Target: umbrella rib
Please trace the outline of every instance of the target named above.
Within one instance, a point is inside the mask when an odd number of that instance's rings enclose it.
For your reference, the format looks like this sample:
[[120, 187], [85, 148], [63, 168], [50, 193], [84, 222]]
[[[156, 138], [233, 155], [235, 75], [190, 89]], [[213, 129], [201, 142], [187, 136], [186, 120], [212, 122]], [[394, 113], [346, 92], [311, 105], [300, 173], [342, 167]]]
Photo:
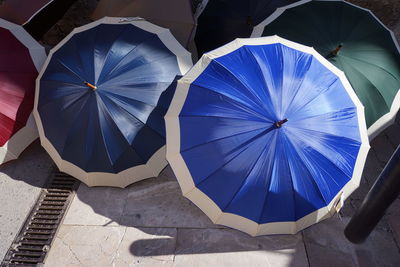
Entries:
[[[80, 116], [79, 115], [82, 110], [88, 101], [89, 100], [89, 96], [88, 98], [86, 98], [84, 103], [81, 106], [79, 110], [80, 111], [73, 113], [75, 114], [75, 118], [73, 120], [71, 124], [72, 126], [79, 118], [80, 120]], [[68, 137], [71, 132], [73, 129], [73, 127], [70, 127], [70, 128], [65, 136], [65, 140], [64, 140], [61, 152], [59, 152], [59, 155], [62, 156], [64, 152], [64, 149], [68, 140]], [[81, 98], [80, 96], [79, 100]]]
[[208, 117], [215, 118], [219, 118], [235, 120], [244, 121], [251, 121], [263, 123], [263, 122], [267, 122], [272, 124], [275, 122], [271, 120], [258, 120], [250, 118], [242, 118], [228, 117], [224, 116], [208, 115], [200, 115], [194, 114], [192, 115], [179, 115], [179, 117], [199, 117], [210, 118]]
[[354, 60], [362, 62], [366, 64], [372, 65], [380, 69], [385, 72], [391, 76], [396, 80], [399, 81], [399, 78], [397, 77], [386, 69], [373, 63], [374, 62], [368, 62], [364, 60], [357, 58], [346, 55], [343, 55], [342, 53], [342, 57], [345, 57], [350, 58]]
[[266, 142], [263, 148], [257, 158], [252, 165], [250, 169], [243, 180], [242, 183], [238, 189], [232, 197], [230, 201], [227, 203], [223, 209], [220, 209], [223, 211], [227, 209], [233, 201], [239, 192], [240, 192], [247, 180], [247, 179], [250, 175], [251, 174], [254, 167], [259, 161], [261, 157], [264, 153], [265, 150], [269, 144], [269, 143]]
[[[276, 162], [274, 159], [272, 162], [272, 165], [270, 169], [270, 173], [269, 175], [270, 179], [268, 181], [268, 185], [265, 187], [267, 188], [263, 203], [258, 220], [258, 222], [261, 222], [262, 217], [264, 212], [263, 212], [265, 208], [269, 194], [269, 189], [271, 185], [272, 179], [271, 174], [272, 176], [271, 170], [273, 170], [276, 164]], [[274, 151], [273, 155], [276, 155], [277, 147], [276, 142], [274, 142]]]
[[[318, 185], [313, 178], [308, 180], [314, 185], [317, 190], [317, 191], [321, 198], [327, 206], [329, 204], [326, 200], [325, 197], [320, 190], [319, 186]], [[306, 164], [301, 160], [297, 161], [304, 167], [308, 174], [309, 175], [305, 177], [313, 177], [313, 176], [310, 171]], [[295, 150], [298, 157], [298, 158], [302, 158], [299, 155], [298, 150], [292, 141], [288, 138], [287, 139], [288, 141], [294, 149]], [[300, 181], [304, 188], [304, 184], [303, 179], [300, 179]], [[306, 195], [308, 195], [308, 193], [306, 190]], [[302, 155], [304, 156], [303, 152]], [[293, 181], [292, 182], [293, 184]]]
[[[326, 156], [318, 149], [312, 143], [305, 141], [307, 139], [304, 139], [301, 141], [309, 145], [309, 147], [313, 148], [314, 152], [315, 151], [324, 158], [328, 161], [337, 169], [347, 177], [348, 177], [350, 181], [352, 177], [347, 174], [332, 161], [331, 159]], [[332, 149], [334, 149], [333, 147]]]
[[[262, 114], [255, 110], [250, 106], [249, 106], [246, 104], [242, 103], [239, 101], [234, 98], [231, 97], [220, 92], [213, 90], [215, 89], [205, 87], [197, 84], [195, 83], [193, 83], [191, 84], [206, 91], [209, 91], [222, 97], [227, 99], [227, 101], [230, 101], [236, 103], [235, 107], [236, 106], [237, 106], [242, 110], [251, 114], [260, 116], [260, 118], [265, 118], [264, 114]], [[250, 112], [248, 111], [252, 111], [252, 113]]]
[[[259, 61], [253, 53], [248, 47], [249, 46], [244, 46], [244, 48], [251, 56], [255, 61], [256, 63], [257, 69], [259, 70], [259, 74], [261, 74], [261, 77], [263, 81], [266, 88], [265, 92], [268, 93], [269, 98], [272, 99], [268, 89], [268, 86], [266, 84], [266, 80], [264, 76], [264, 74], [260, 66], [260, 62]], [[259, 100], [262, 102], [262, 101], [260, 98]], [[271, 103], [272, 105], [272, 100]]]
[[253, 137], [241, 144], [240, 145], [241, 147], [245, 147], [244, 148], [234, 149], [228, 152], [231, 153], [236, 150], [239, 150], [239, 153], [232, 158], [217, 169], [207, 176], [196, 185], [196, 187], [201, 184], [207, 180], [213, 175], [219, 171], [220, 169], [228, 164], [234, 159], [236, 158], [246, 150], [249, 148], [244, 146], [248, 145], [261, 136], [264, 135], [274, 129], [271, 127], [265, 130]]
[[312, 62], [314, 58], [315, 57], [310, 57], [309, 60], [310, 64], [308, 65], [307, 69], [304, 74], [304, 75], [301, 80], [301, 82], [300, 82], [295, 90], [296, 90], [292, 98], [289, 103], [288, 103], [286, 108], [290, 107], [297, 96], [300, 90], [300, 89], [303, 85], [305, 78], [306, 75], [309, 71], [311, 67]]
[[340, 78], [336, 77], [333, 82], [322, 91], [316, 96], [305, 103], [301, 106], [296, 109], [296, 110], [292, 112], [295, 113], [307, 106], [314, 101], [321, 95], [325, 93], [326, 91], [330, 90], [330, 88], [333, 84], [339, 80], [339, 79]]
[[56, 59], [59, 64], [60, 64], [66, 69], [72, 73], [83, 82], [85, 82], [84, 79], [82, 79], [80, 75], [75, 72], [69, 67], [62, 62], [58, 57], [57, 59]]
[[[102, 130], [100, 130], [100, 134], [101, 134], [105, 150], [107, 151], [107, 157], [110, 163], [114, 170], [115, 171], [114, 167], [114, 163], [112, 159], [110, 158], [107, 143], [106, 141]], [[111, 120], [111, 122], [118, 130], [118, 131], [122, 136], [123, 141], [130, 147], [131, 146], [127, 140], [126, 139], [124, 135], [116, 124], [114, 120]], [[102, 95], [96, 95], [96, 97], [99, 101], [97, 102], [105, 107], [107, 107], [106, 106], [101, 96]], [[107, 108], [104, 108], [108, 116], [112, 117]], [[142, 161], [143, 162], [145, 162], [140, 156], [136, 153]], [[100, 120], [99, 121], [99, 125], [102, 126], [102, 124]], [[98, 107], [99, 108], [99, 105], [97, 105]], [[99, 109], [98, 111], [100, 113]], [[97, 117], [100, 118], [100, 116]], [[100, 128], [102, 128], [101, 126]]]
[[258, 105], [263, 102], [262, 101], [253, 90], [252, 90], [241, 80], [237, 77], [236, 77], [234, 73], [233, 73], [224, 65], [216, 60], [212, 60], [224, 69], [237, 81], [245, 88], [246, 88], [248, 92], [250, 92], [252, 96], [256, 98], [260, 103], [258, 103], [248, 98], [252, 102], [257, 106], [258, 106], [263, 109], [264, 109], [264, 106], [261, 104], [262, 105]]
[[204, 145], [210, 144], [216, 142], [216, 141], [220, 141], [225, 139], [237, 136], [248, 133], [255, 131], [257, 131], [265, 127], [265, 126], [258, 128], [242, 132], [227, 136], [222, 137], [212, 140], [199, 144], [193, 146], [180, 151], [182, 154], [182, 152], [186, 152], [195, 148], [200, 147]]
[[[147, 65], [152, 64], [155, 62], [157, 62], [170, 58], [176, 58], [176, 56], [171, 55], [173, 54], [168, 54], [167, 56], [160, 58], [156, 59], [152, 61], [147, 62], [135, 68], [130, 69], [130, 71], [134, 71], [136, 68], [140, 68]], [[127, 74], [125, 73], [121, 74], [120, 74], [110, 79], [109, 79], [103, 83], [99, 83], [100, 86], [100, 84], [105, 85], [110, 82], [111, 82], [116, 79], [122, 75]], [[106, 75], [109, 76], [113, 73], [110, 72]], [[151, 77], [153, 78], [157, 75], [153, 75]], [[116, 65], [115, 69], [117, 67]], [[155, 81], [158, 82], [160, 81]], [[164, 76], [163, 78], [165, 78]], [[163, 82], [162, 80], [161, 82]]]
[[[297, 218], [296, 213], [297, 215], [297, 211], [295, 203], [296, 203], [295, 190], [293, 179], [293, 176], [291, 175], [290, 179], [292, 188], [292, 191], [293, 205], [294, 203], [293, 208], [294, 218]], [[291, 165], [289, 161], [287, 156], [284, 158], [287, 164], [289, 171], [290, 175], [292, 172], [292, 170]], [[290, 139], [285, 135], [283, 135], [283, 138], [287, 141], [285, 142], [286, 144], [290, 143], [291, 145]], [[286, 147], [287, 146], [283, 145], [283, 150], [284, 150], [286, 155], [288, 155], [287, 150], [286, 152]]]
[[[346, 65], [358, 73], [363, 77], [364, 77], [366, 81], [372, 85], [374, 87], [381, 98], [386, 105], [386, 107], [390, 112], [390, 106], [392, 105], [389, 106], [382, 94], [378, 88], [366, 75], [361, 72], [356, 68], [349, 64], [345, 63]], [[349, 80], [351, 84], [351, 80], [349, 78]], [[344, 63], [343, 61], [342, 64]], [[347, 75], [346, 76], [347, 78]]]
[[[108, 47], [106, 56], [103, 61], [103, 63], [100, 69], [99, 77], [96, 78], [97, 81], [99, 78], [109, 56], [112, 48], [115, 44], [115, 43], [128, 28], [125, 26], [115, 37]], [[93, 59], [95, 60], [96, 57], [94, 55]], [[96, 38], [97, 36], [97, 30], [96, 32]], [[109, 74], [111, 72], [110, 70]]]
[[[112, 101], [117, 107], [122, 109], [131, 115], [137, 120], [143, 124], [143, 127], [146, 127], [150, 129], [163, 139], [165, 140], [165, 137], [163, 136], [155, 130], [147, 125], [147, 121], [145, 122], [142, 121], [133, 114], [127, 110], [123, 107], [117, 104], [119, 103], [115, 102], [113, 96], [112, 98], [111, 96], [110, 101]], [[120, 128], [116, 125], [118, 129]], [[150, 104], [149, 106], [151, 106]]]
[[61, 81], [52, 79], [42, 79], [41, 78], [40, 83], [57, 83], [61, 84], [70, 85], [75, 87], [86, 88], [86, 87], [81, 84], [74, 83], [70, 82]]
[[102, 92], [103, 94], [110, 95], [110, 98], [114, 98], [113, 99], [118, 97], [126, 99], [139, 103], [141, 103], [148, 106], [155, 107], [154, 105], [144, 102], [140, 100], [131, 98], [121, 95], [116, 94], [109, 91], [103, 90]]
[[[301, 158], [305, 159], [304, 160], [300, 162], [307, 171], [309, 173], [310, 177], [314, 177], [314, 176], [310, 170], [309, 165], [307, 158], [300, 148], [292, 142], [291, 142], [293, 147], [297, 153], [299, 155], [303, 155], [298, 157]], [[317, 182], [312, 178], [310, 180], [318, 190], [317, 192], [319, 193], [326, 205], [330, 204], [329, 203], [326, 199], [319, 186]], [[307, 161], [307, 165], [305, 162], [303, 161]]]
[[[116, 64], [107, 74], [107, 76], [110, 76], [120, 65], [123, 60], [142, 45], [149, 40], [150, 40], [156, 37], [155, 36], [159, 39], [157, 35], [152, 35], [152, 36], [145, 39], [140, 43], [134, 47], [132, 49], [116, 62]], [[154, 61], [143, 64], [139, 66], [141, 66], [146, 65], [150, 63], [153, 63]], [[159, 41], [164, 45], [161, 40]], [[169, 55], [165, 57], [167, 57], [172, 55]], [[109, 80], [108, 80], [106, 81], [111, 81]], [[157, 60], [159, 60], [158, 58]]]
[[292, 128], [296, 128], [301, 130], [309, 132], [318, 133], [329, 136], [330, 137], [338, 137], [343, 140], [345, 140], [351, 143], [356, 143], [361, 145], [361, 143], [357, 140], [352, 139], [344, 136], [339, 136], [324, 132], [311, 129], [301, 128], [303, 127], [298, 127], [291, 125]]

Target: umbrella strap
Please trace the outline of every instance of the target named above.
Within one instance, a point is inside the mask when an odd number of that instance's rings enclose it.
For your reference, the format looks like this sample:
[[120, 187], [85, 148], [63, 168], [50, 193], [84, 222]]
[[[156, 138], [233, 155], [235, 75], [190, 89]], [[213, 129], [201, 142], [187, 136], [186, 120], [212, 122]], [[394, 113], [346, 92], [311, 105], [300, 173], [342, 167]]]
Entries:
[[340, 195], [337, 199], [334, 204], [332, 208], [335, 209], [335, 210], [338, 214], [339, 212], [344, 205], [344, 194], [342, 191]]

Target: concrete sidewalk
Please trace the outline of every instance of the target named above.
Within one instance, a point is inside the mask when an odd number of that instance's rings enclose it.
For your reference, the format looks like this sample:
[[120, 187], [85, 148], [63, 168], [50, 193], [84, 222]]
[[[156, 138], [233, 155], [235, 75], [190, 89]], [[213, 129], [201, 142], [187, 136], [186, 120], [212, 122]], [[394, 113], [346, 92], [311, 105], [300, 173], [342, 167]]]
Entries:
[[39, 141], [37, 140], [23, 152], [19, 159], [0, 166], [0, 255], [0, 259], [2, 260], [15, 237], [18, 233], [31, 209], [40, 193], [41, 187], [44, 186], [49, 175], [52, 164], [52, 160], [50, 158], [41, 147]]
[[365, 168], [361, 186], [347, 201], [340, 215], [322, 222], [294, 235], [265, 236], [254, 238], [238, 231], [213, 224], [196, 206], [182, 196], [177, 182], [170, 168], [165, 169], [159, 177], [146, 180], [132, 185], [125, 189], [100, 187], [90, 188], [82, 184], [78, 190], [47, 258], [46, 266], [194, 266], [325, 266], [364, 266], [399, 266], [400, 262], [399, 246], [400, 242], [400, 199], [396, 202], [365, 243], [361, 245], [354, 245], [347, 241], [343, 235], [343, 230], [355, 210], [359, 205], [396, 147], [400, 142], [400, 125], [396, 123], [373, 141]]

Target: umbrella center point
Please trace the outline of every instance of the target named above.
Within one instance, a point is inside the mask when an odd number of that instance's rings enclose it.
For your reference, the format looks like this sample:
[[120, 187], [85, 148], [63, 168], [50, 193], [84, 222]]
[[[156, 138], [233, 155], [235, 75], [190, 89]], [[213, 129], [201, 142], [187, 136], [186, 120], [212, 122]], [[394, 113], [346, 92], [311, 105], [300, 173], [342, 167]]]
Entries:
[[338, 52], [340, 51], [343, 46], [343, 44], [339, 44], [336, 48], [329, 53], [328, 58], [334, 57], [337, 56]]
[[94, 91], [98, 88], [94, 85], [88, 82], [85, 82], [83, 83]]
[[289, 120], [286, 118], [285, 119], [275, 122], [275, 126], [279, 128], [285, 123]]
[[253, 26], [253, 20], [251, 16], [247, 16], [246, 20], [246, 24], [249, 26]]

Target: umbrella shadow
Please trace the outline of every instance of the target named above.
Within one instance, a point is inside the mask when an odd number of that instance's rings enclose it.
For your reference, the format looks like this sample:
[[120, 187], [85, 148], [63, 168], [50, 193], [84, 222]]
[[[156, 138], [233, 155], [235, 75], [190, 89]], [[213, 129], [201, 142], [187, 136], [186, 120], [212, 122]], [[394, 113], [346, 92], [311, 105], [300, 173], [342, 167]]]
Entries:
[[[131, 185], [125, 189], [100, 187], [89, 187], [82, 185], [77, 192], [74, 201], [63, 224], [76, 225], [121, 226], [128, 227], [122, 241], [127, 247], [132, 257], [168, 258], [172, 256], [211, 255], [218, 257], [230, 257], [232, 252], [250, 252], [259, 259], [268, 260], [269, 255], [275, 258], [280, 256], [290, 262], [289, 266], [295, 266], [306, 261], [305, 249], [301, 232], [295, 235], [274, 235], [254, 237], [242, 232], [224, 226], [213, 224], [207, 216], [189, 200], [183, 197], [178, 184], [171, 170], [169, 166], [156, 178], [151, 178]], [[236, 255], [249, 255], [240, 253]]]
[[[207, 216], [189, 200], [183, 197], [175, 177], [170, 167], [166, 167], [157, 178], [151, 178], [133, 184], [124, 189], [116, 188], [98, 187], [90, 188], [82, 184], [76, 194], [76, 198], [69, 211], [64, 224], [77, 225], [122, 226], [128, 227], [127, 232], [133, 229], [139, 230], [141, 236], [125, 234], [124, 243], [128, 242], [130, 254], [134, 257], [168, 257], [172, 255], [186, 257], [193, 257], [197, 255], [206, 255], [212, 257], [220, 257], [224, 253], [226, 258], [235, 255], [247, 255], [240, 252], [253, 252], [251, 255], [262, 255], [266, 261], [269, 255], [286, 257], [288, 266], [297, 266], [307, 259], [307, 254], [303, 232], [293, 235], [272, 235], [253, 237], [239, 231], [222, 226], [213, 224]], [[398, 118], [395, 125], [379, 135], [375, 141], [371, 143], [372, 148], [364, 170], [360, 187], [346, 202], [341, 212], [342, 216], [348, 217], [353, 215], [355, 210], [354, 201], [361, 201], [365, 196], [369, 187], [369, 183], [365, 182], [371, 175], [371, 167], [375, 171], [372, 176], [380, 174], [374, 164], [383, 165], [375, 155], [384, 153], [391, 154], [390, 148], [381, 146], [383, 141], [387, 143], [387, 136], [389, 132], [400, 127]], [[300, 196], [295, 196], [307, 205], [312, 205]], [[227, 254], [233, 252], [239, 252], [238, 254]], [[313, 225], [306, 229], [312, 230]]]
[[0, 173], [5, 175], [9, 178], [14, 180], [21, 181], [34, 187], [43, 188], [46, 186], [50, 173], [53, 168], [53, 163], [51, 159], [41, 146], [39, 140], [37, 139], [24, 150], [21, 154], [17, 160], [13, 160], [5, 163], [0, 166]]

